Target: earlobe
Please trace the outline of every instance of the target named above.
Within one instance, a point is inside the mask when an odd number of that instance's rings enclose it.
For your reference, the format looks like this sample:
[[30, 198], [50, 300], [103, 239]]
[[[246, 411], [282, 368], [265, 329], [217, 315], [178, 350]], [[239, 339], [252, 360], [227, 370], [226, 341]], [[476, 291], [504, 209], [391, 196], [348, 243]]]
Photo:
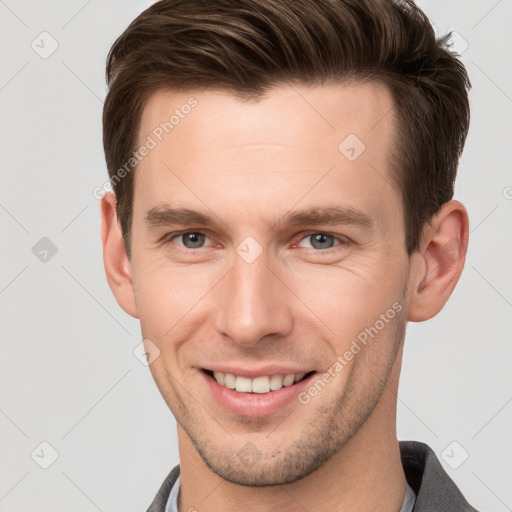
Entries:
[[466, 209], [459, 201], [451, 200], [443, 205], [436, 215], [434, 215], [430, 224], [425, 226], [420, 251], [412, 256], [414, 263], [410, 276], [407, 315], [407, 320], [417, 322], [426, 320], [433, 317], [442, 309], [452, 293], [460, 277], [464, 266], [469, 236], [469, 222]]
[[138, 318], [133, 284], [131, 272], [131, 264], [127, 256], [121, 231], [119, 225], [116, 210], [116, 199], [114, 194], [109, 192], [105, 194], [101, 200], [101, 235], [103, 250], [103, 256], [104, 266], [108, 283], [118, 303], [125, 312], [134, 317]]

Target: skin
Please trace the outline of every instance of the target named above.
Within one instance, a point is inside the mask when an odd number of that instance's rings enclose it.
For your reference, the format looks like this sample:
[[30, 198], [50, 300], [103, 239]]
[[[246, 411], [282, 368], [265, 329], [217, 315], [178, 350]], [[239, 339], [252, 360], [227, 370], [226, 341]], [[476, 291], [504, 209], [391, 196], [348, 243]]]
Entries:
[[[321, 511], [400, 510], [406, 486], [396, 434], [396, 402], [406, 322], [427, 320], [437, 314], [448, 300], [462, 272], [468, 239], [468, 215], [463, 205], [455, 199], [445, 204], [423, 229], [420, 252], [407, 256], [400, 196], [393, 183], [389, 159], [394, 140], [393, 101], [387, 89], [381, 84], [344, 83], [314, 87], [303, 85], [274, 87], [261, 101], [243, 101], [224, 91], [156, 92], [148, 101], [141, 120], [140, 141], [193, 95], [199, 104], [139, 163], [135, 176], [131, 261], [127, 258], [111, 192], [102, 199], [102, 237], [106, 277], [119, 304], [128, 314], [140, 319], [142, 335], [161, 351], [149, 368], [160, 391], [177, 420], [181, 473], [180, 510], [217, 511], [253, 511], [296, 510]], [[306, 406], [295, 400], [269, 416], [235, 414], [222, 407], [206, 389], [200, 369], [226, 363], [239, 368], [258, 368], [263, 362], [303, 367], [324, 374], [365, 328], [371, 326], [397, 302], [402, 308]], [[370, 229], [351, 224], [314, 224], [291, 226], [279, 221], [291, 210], [348, 205], [363, 211], [373, 220]], [[166, 204], [212, 214], [216, 224], [207, 228], [195, 223], [149, 227], [143, 218], [148, 210]], [[355, 134], [367, 147], [355, 161], [349, 161], [337, 147], [350, 134]], [[250, 264], [235, 251], [248, 235], [255, 239], [263, 252]], [[184, 237], [167, 236], [185, 230], [206, 234], [197, 248], [186, 249]], [[317, 232], [331, 235], [320, 249], [310, 237]], [[239, 455], [250, 446], [252, 459]]]

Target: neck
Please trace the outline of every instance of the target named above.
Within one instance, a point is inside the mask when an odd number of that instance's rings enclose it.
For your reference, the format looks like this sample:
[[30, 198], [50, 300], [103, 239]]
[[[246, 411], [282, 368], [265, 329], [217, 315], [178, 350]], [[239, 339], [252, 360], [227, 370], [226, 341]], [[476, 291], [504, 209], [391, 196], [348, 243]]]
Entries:
[[187, 434], [178, 426], [181, 484], [179, 502], [179, 511], [200, 510], [231, 512], [240, 510], [241, 503], [245, 512], [303, 511], [316, 512], [349, 512], [372, 511], [399, 512], [405, 495], [405, 480], [396, 433], [396, 403], [401, 356], [400, 352], [385, 389], [375, 409], [362, 427], [336, 454], [317, 470], [298, 481], [283, 485], [260, 487], [250, 487], [233, 484], [220, 478], [208, 468], [200, 457]]

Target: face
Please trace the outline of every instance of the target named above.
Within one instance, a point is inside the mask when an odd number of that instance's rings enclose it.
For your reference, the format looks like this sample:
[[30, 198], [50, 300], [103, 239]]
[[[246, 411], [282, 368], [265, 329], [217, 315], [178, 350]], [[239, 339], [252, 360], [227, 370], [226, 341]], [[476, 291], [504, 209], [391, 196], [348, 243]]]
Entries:
[[[400, 196], [393, 183], [389, 158], [393, 142], [392, 99], [384, 85], [354, 83], [340, 85], [277, 87], [259, 101], [242, 101], [227, 92], [154, 93], [145, 107], [140, 128], [141, 145], [151, 137], [156, 143], [136, 169], [133, 216], [131, 269], [137, 310], [148, 351], [158, 355], [149, 369], [177, 421], [180, 440], [192, 444], [210, 469], [226, 480], [245, 485], [268, 485], [296, 481], [317, 469], [360, 432], [377, 405], [397, 359], [404, 336], [409, 259], [406, 252]], [[178, 114], [167, 134], [161, 125], [178, 109]]]

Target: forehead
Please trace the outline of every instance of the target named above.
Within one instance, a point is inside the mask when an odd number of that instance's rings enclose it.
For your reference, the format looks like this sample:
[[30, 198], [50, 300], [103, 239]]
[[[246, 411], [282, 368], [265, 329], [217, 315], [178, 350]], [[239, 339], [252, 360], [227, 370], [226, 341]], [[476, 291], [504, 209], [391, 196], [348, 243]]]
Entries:
[[[200, 145], [210, 144], [220, 149], [226, 146], [263, 143], [296, 145], [306, 137], [310, 145], [324, 141], [326, 136], [335, 142], [343, 132], [358, 132], [365, 141], [374, 143], [371, 132], [380, 125], [375, 135], [380, 137], [391, 128], [393, 101], [388, 88], [379, 82], [352, 81], [321, 86], [303, 85], [286, 85], [276, 86], [259, 99], [242, 100], [229, 91], [214, 90], [179, 92], [160, 90], [150, 96], [143, 111], [139, 133], [142, 138], [162, 128], [162, 137], [168, 139], [178, 139], [181, 134], [187, 137], [187, 141], [192, 147], [198, 140]], [[229, 138], [224, 137], [228, 128]], [[309, 134], [303, 131], [309, 128]], [[185, 122], [188, 117], [193, 120]]]
[[378, 217], [386, 203], [396, 204], [398, 195], [391, 176], [390, 157], [394, 136], [393, 124], [394, 114], [392, 97], [387, 88], [379, 83], [351, 82], [318, 86], [286, 85], [273, 88], [260, 100], [241, 100], [230, 92], [210, 90], [177, 92], [158, 91], [149, 98], [142, 115], [139, 134], [140, 146], [150, 139], [155, 144], [138, 166], [135, 176], [135, 205], [139, 202], [147, 209], [166, 203], [187, 201], [204, 209], [204, 199], [213, 202], [219, 198], [245, 210], [251, 205], [276, 212], [281, 207], [286, 210], [304, 194], [301, 206], [306, 206], [308, 200], [336, 199], [348, 206], [366, 205], [370, 215]]

